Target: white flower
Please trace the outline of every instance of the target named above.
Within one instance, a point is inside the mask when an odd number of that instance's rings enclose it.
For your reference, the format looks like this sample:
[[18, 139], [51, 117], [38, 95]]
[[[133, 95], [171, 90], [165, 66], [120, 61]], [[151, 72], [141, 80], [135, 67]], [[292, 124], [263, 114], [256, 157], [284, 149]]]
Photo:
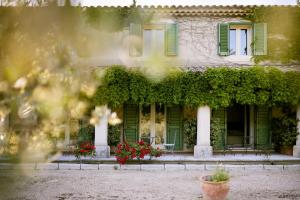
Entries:
[[14, 88], [19, 89], [24, 89], [26, 87], [27, 83], [27, 79], [24, 77], [19, 78], [16, 82], [15, 81]]
[[122, 121], [123, 120], [119, 119], [116, 112], [113, 112], [110, 116], [108, 122], [109, 124], [114, 125], [120, 124]]

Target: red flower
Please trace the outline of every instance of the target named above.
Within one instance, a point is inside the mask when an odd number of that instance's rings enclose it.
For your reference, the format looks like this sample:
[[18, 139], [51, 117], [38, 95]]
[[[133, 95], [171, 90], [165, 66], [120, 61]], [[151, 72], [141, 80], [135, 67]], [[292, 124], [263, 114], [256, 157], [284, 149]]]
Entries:
[[121, 154], [121, 150], [117, 149], [116, 152], [117, 154]]
[[122, 148], [122, 144], [121, 143], [117, 145], [117, 148], [120, 149]]
[[142, 139], [139, 143], [139, 145], [144, 145], [144, 141]]

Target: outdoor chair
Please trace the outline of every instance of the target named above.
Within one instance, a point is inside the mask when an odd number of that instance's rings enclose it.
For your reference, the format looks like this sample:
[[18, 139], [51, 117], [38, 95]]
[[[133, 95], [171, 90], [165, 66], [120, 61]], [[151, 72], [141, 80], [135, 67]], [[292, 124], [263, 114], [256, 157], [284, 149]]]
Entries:
[[176, 134], [177, 134], [175, 130], [175, 132], [173, 142], [174, 143], [164, 143], [163, 146], [164, 146], [166, 151], [169, 152], [171, 152], [173, 155], [176, 141]]

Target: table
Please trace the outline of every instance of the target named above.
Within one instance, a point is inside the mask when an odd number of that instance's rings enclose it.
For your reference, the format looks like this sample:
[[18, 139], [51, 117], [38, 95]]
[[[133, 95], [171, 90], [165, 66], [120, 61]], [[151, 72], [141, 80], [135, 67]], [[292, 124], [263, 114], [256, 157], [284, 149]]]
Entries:
[[155, 142], [155, 138], [158, 138], [155, 136], [142, 136], [138, 139], [140, 140], [144, 140], [142, 141], [149, 143], [151, 145]]

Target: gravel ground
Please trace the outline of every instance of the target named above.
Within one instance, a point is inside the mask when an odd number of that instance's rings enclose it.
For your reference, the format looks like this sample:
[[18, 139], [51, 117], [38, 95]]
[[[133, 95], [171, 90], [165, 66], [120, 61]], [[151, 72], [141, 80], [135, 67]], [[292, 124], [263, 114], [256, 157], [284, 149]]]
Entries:
[[[152, 199], [159, 200], [187, 200], [202, 199], [201, 189], [198, 177], [211, 173], [211, 171], [199, 170], [142, 171], [136, 170], [117, 170], [110, 169], [106, 170], [27, 170], [23, 171], [9, 170], [0, 170], [0, 199], [3, 200], [9, 199], [26, 200], [36, 199], [40, 200], [55, 199], [61, 200], [74, 199], [88, 199], [111, 200], [119, 199], [138, 200]], [[240, 200], [247, 199], [258, 199], [273, 200], [300, 199], [300, 171], [298, 170], [236, 170], [231, 171], [231, 179], [230, 183], [231, 187], [230, 193], [228, 199]]]

